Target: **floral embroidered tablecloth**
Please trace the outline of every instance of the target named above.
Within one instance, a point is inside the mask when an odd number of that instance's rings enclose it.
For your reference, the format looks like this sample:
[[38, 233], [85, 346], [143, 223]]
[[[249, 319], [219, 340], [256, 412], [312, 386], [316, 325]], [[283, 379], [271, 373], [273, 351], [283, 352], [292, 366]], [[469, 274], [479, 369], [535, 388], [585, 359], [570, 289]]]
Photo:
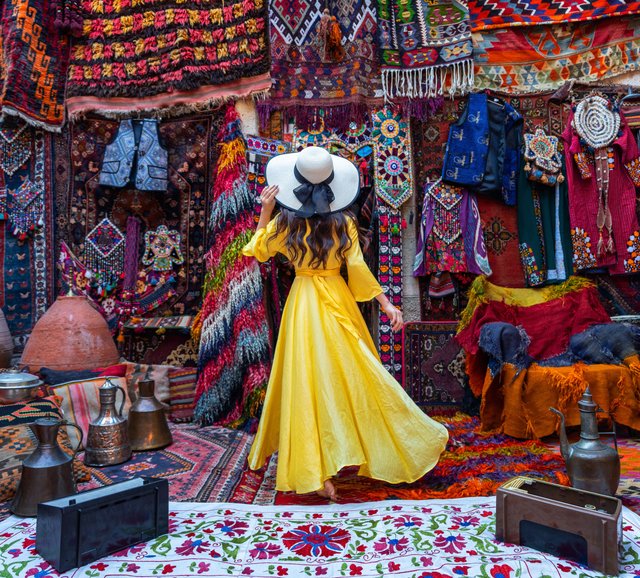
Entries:
[[[63, 574], [67, 578], [186, 576], [367, 576], [397, 576], [411, 578], [451, 578], [462, 576], [477, 578], [556, 577], [595, 577], [603, 574], [528, 548], [495, 542], [495, 497], [445, 500], [376, 502], [318, 507], [264, 506], [211, 503], [170, 503], [170, 533], [148, 543], [135, 546], [89, 565]], [[42, 578], [60, 575], [35, 553], [36, 520], [11, 517], [0, 524], [0, 577]], [[620, 555], [620, 578], [640, 576], [640, 517], [625, 508], [623, 515], [623, 542]]]

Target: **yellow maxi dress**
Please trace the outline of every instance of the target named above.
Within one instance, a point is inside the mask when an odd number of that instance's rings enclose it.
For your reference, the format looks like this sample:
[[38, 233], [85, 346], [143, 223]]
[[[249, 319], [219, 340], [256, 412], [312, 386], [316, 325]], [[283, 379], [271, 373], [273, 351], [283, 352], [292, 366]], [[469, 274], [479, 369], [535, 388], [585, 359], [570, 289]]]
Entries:
[[[448, 440], [447, 429], [423, 413], [382, 365], [356, 301], [368, 301], [383, 292], [364, 261], [358, 241], [356, 225], [350, 220], [349, 229], [352, 245], [346, 256], [348, 286], [340, 274], [340, 264], [334, 250], [329, 257], [326, 270], [308, 268], [309, 254], [301, 267], [296, 269], [296, 276], [284, 309], [261, 419], [249, 456], [250, 469], [260, 469], [271, 454], [278, 451], [276, 488], [281, 491], [311, 492], [321, 489], [325, 481], [346, 466], [359, 466], [359, 475], [395, 483], [416, 481], [435, 466]], [[273, 219], [266, 228], [258, 230], [242, 251], [264, 262], [277, 253], [287, 254], [283, 235], [271, 240], [276, 225]]]

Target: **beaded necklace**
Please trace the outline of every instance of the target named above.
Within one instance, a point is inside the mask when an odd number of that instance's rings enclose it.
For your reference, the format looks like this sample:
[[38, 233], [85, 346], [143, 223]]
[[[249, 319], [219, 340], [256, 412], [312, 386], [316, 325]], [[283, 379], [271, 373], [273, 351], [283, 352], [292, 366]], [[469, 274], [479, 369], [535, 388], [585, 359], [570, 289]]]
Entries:
[[[599, 238], [597, 246], [597, 254], [614, 253], [612, 219], [608, 201], [610, 174], [609, 149], [615, 140], [621, 136], [621, 122], [618, 103], [612, 103], [602, 95], [591, 94], [577, 104], [574, 110], [573, 126], [579, 136], [582, 147], [592, 155], [595, 171], [596, 181], [598, 189], [598, 211], [596, 221], [599, 233]], [[603, 231], [606, 227], [608, 234], [608, 240], [605, 248], [603, 241]]]

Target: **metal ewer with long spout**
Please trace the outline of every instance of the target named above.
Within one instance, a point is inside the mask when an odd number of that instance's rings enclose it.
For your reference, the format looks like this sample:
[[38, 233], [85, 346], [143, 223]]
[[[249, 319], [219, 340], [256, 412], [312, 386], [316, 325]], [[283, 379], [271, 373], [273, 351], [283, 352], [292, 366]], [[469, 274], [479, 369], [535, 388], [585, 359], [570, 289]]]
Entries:
[[573, 487], [597, 493], [615, 496], [618, 487], [620, 476], [620, 459], [617, 450], [607, 445], [602, 442], [598, 431], [596, 411], [596, 407], [588, 386], [578, 403], [581, 427], [580, 432], [580, 440], [573, 445], [569, 445], [566, 433], [564, 415], [558, 410], [554, 408], [549, 409], [561, 418], [559, 434], [561, 446], [561, 452], [566, 464], [567, 472]]
[[[128, 433], [127, 418], [123, 416], [122, 412], [126, 398], [123, 388], [112, 383], [109, 378], [105, 378], [105, 383], [99, 388], [100, 404], [100, 412], [97, 418], [89, 424], [84, 460], [88, 466], [103, 466], [119, 464], [128, 460], [132, 454]], [[120, 408], [116, 411], [115, 402], [117, 390], [121, 392], [123, 396]]]

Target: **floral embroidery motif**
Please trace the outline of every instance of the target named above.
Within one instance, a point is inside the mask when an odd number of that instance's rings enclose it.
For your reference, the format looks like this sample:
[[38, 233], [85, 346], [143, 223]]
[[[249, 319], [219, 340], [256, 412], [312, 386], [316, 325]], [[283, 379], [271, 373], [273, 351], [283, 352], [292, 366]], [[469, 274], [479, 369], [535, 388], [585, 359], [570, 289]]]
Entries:
[[592, 245], [590, 237], [584, 229], [576, 227], [576, 228], [571, 229], [571, 234], [573, 249], [573, 262], [576, 270], [592, 268], [597, 266], [597, 262], [595, 256], [591, 251]]
[[519, 248], [520, 256], [524, 272], [527, 285], [534, 286], [544, 283], [545, 279], [536, 262], [532, 248], [525, 243], [520, 243]]
[[517, 237], [516, 235], [507, 229], [503, 220], [496, 216], [488, 222], [485, 228], [485, 240], [488, 249], [497, 255], [501, 255], [505, 250], [508, 244]]
[[625, 272], [630, 273], [635, 273], [640, 272], [640, 232], [636, 230], [629, 238], [627, 242], [627, 252], [630, 254], [624, 263]]
[[586, 153], [581, 152], [574, 154], [574, 159], [579, 170], [582, 179], [587, 179], [591, 178], [591, 164]]
[[640, 187], [640, 158], [636, 158], [631, 161], [625, 164], [628, 173], [633, 182], [636, 187]]

